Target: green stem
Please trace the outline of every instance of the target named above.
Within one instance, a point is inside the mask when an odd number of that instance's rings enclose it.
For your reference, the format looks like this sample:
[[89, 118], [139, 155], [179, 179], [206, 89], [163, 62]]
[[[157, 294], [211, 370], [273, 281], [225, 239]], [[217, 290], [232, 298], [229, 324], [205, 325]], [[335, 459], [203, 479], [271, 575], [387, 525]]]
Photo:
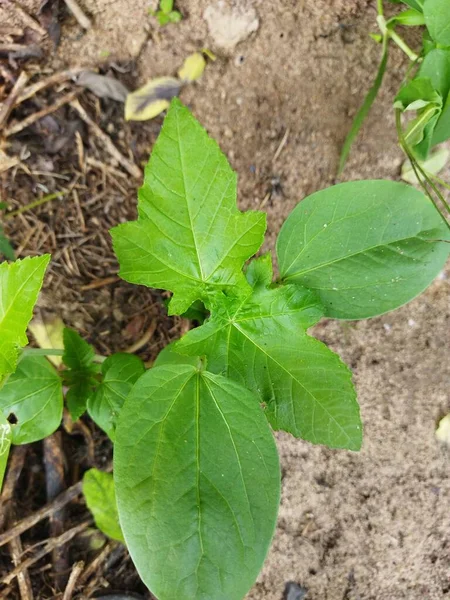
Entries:
[[397, 45], [408, 57], [413, 63], [419, 60], [419, 56], [408, 46], [401, 36], [400, 36], [392, 29], [388, 28], [388, 32], [389, 36]]
[[430, 179], [434, 179], [437, 183], [446, 188], [450, 190], [450, 184], [440, 178], [434, 174], [428, 171], [424, 170], [424, 171]]
[[401, 109], [396, 109], [395, 113], [397, 133], [398, 135], [400, 145], [403, 150], [409, 159], [416, 177], [420, 185], [423, 189], [428, 197], [431, 201], [449, 230], [450, 230], [450, 225], [445, 216], [441, 211], [438, 205], [428, 187], [429, 185], [450, 214], [450, 207], [442, 195], [430, 179], [417, 161], [405, 140], [401, 124]]
[[50, 194], [49, 194], [22, 207], [5, 215], [3, 220], [9, 220], [21, 214], [46, 203], [60, 198], [64, 196], [68, 192], [62, 191]]
[[384, 11], [383, 0], [377, 0], [377, 7], [379, 17], [384, 15]]

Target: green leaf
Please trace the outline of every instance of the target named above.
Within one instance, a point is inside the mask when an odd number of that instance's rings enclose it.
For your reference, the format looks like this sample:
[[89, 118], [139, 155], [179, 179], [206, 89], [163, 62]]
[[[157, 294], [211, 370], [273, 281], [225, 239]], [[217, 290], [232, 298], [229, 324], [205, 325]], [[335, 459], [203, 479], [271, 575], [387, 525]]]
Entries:
[[414, 26], [420, 26], [425, 24], [425, 19], [422, 11], [411, 8], [411, 9], [403, 11], [389, 19], [386, 24], [388, 27], [393, 25]]
[[114, 442], [117, 419], [125, 399], [136, 381], [145, 371], [145, 366], [139, 357], [130, 354], [118, 353], [111, 356], [101, 365], [101, 369], [103, 376], [103, 380], [93, 394], [89, 396], [87, 403], [87, 408], [90, 415], [94, 422], [105, 431], [112, 441]]
[[174, 99], [152, 153], [145, 175], [145, 182], [139, 193], [139, 217], [137, 221], [120, 225], [111, 231], [115, 249], [120, 265], [120, 275], [127, 281], [170, 290], [175, 293], [170, 305], [170, 314], [183, 314], [198, 298], [208, 305], [211, 297], [221, 293], [222, 289], [245, 285], [245, 279], [241, 270], [245, 261], [256, 252], [262, 243], [265, 230], [265, 214], [257, 212], [240, 213], [236, 206], [236, 176], [217, 145], [179, 100]]
[[382, 83], [386, 69], [388, 60], [388, 51], [389, 47], [387, 34], [383, 39], [381, 62], [374, 82], [367, 94], [362, 105], [354, 118], [351, 128], [344, 142], [341, 152], [338, 171], [338, 175], [342, 173], [348, 158], [352, 146], [376, 98]]
[[181, 21], [182, 19], [182, 14], [178, 11], [171, 11], [168, 16], [169, 20], [169, 22], [173, 23], [177, 23]]
[[323, 313], [314, 294], [295, 285], [271, 289], [257, 287], [254, 292], [245, 302], [231, 300], [220, 310], [214, 311], [210, 320], [203, 326], [189, 332], [173, 347], [176, 351], [193, 355], [206, 355], [209, 370], [226, 375], [244, 386], [257, 392], [265, 406], [268, 419], [275, 429], [282, 429], [310, 442], [324, 444], [333, 447], [359, 450], [361, 443], [361, 425], [356, 397], [349, 370], [326, 346], [306, 334], [306, 328], [316, 323]]
[[450, 49], [433, 49], [425, 57], [418, 73], [418, 77], [423, 78], [429, 77], [434, 88], [441, 96], [443, 100], [443, 108], [442, 113], [434, 129], [432, 140], [432, 146], [450, 139]]
[[21, 358], [16, 370], [6, 381], [0, 392], [0, 410], [6, 418], [13, 414], [16, 422], [12, 426], [12, 444], [25, 444], [41, 440], [50, 435], [59, 427], [62, 417], [63, 405], [62, 382], [60, 377], [54, 367], [49, 363], [45, 357], [28, 355]]
[[430, 77], [416, 77], [401, 88], [395, 99], [394, 107], [404, 110], [416, 110], [424, 108], [430, 104], [434, 104], [440, 106], [442, 105], [442, 97], [438, 91], [436, 90]]
[[423, 11], [423, 8], [424, 0], [389, 0], [393, 3], [394, 3], [398, 4], [403, 3], [418, 11]]
[[124, 542], [123, 536], [119, 522], [114, 482], [112, 473], [107, 473], [93, 468], [85, 472], [83, 479], [83, 493], [88, 507], [94, 517], [97, 528], [109, 537], [120, 542]]
[[97, 381], [97, 376], [100, 370], [100, 366], [94, 362], [95, 356], [95, 351], [78, 333], [65, 327], [63, 334], [64, 346], [63, 364], [68, 368], [63, 373], [64, 380], [69, 389], [66, 395], [66, 402], [73, 420], [76, 421], [86, 410], [87, 406], [87, 402], [92, 393]]
[[173, 0], [160, 0], [160, 10], [167, 15], [172, 11], [174, 2]]
[[157, 19], [160, 26], [163, 26], [169, 23], [170, 22], [170, 18], [169, 15], [162, 11], [158, 11], [156, 14]]
[[276, 447], [267, 422], [260, 408], [257, 396], [228, 379], [186, 366], [163, 366], [151, 369], [139, 379], [125, 403], [119, 419], [114, 456], [114, 474], [120, 519], [124, 536], [132, 558], [143, 581], [160, 600], [241, 600], [254, 582], [265, 557], [274, 531], [280, 494], [280, 474]]
[[6, 470], [8, 459], [11, 443], [12, 434], [11, 425], [0, 411], [0, 494], [2, 490], [3, 481]]
[[246, 271], [246, 279], [253, 288], [262, 287], [267, 287], [272, 283], [273, 275], [272, 258], [270, 253], [267, 253], [251, 261]]
[[426, 25], [431, 36], [438, 44], [442, 44], [444, 46], [450, 46], [450, 4], [448, 0], [426, 0], [423, 7]]
[[15, 259], [15, 255], [14, 250], [11, 245], [8, 239], [5, 235], [2, 227], [0, 224], [0, 255], [3, 255], [7, 260], [14, 261]]
[[437, 240], [449, 240], [449, 232], [436, 209], [422, 193], [405, 184], [387, 181], [360, 181], [341, 184], [318, 192], [305, 199], [295, 208], [282, 227], [277, 242], [277, 251], [281, 275], [286, 282], [300, 284], [317, 292], [324, 306], [327, 316], [343, 319], [358, 319], [370, 317], [390, 311], [406, 303], [424, 290], [444, 266], [450, 250], [450, 244]]
[[183, 355], [178, 353], [175, 348], [177, 342], [172, 342], [163, 349], [158, 355], [154, 363], [153, 368], [155, 367], [167, 365], [190, 365], [198, 368], [201, 364], [201, 359], [197, 356], [191, 356]]
[[18, 348], [25, 346], [28, 342], [26, 331], [27, 326], [32, 317], [33, 310], [42, 284], [45, 271], [50, 259], [49, 254], [38, 257], [19, 260], [11, 264], [5, 263], [0, 264], [0, 381], [5, 374], [14, 372], [17, 362]]

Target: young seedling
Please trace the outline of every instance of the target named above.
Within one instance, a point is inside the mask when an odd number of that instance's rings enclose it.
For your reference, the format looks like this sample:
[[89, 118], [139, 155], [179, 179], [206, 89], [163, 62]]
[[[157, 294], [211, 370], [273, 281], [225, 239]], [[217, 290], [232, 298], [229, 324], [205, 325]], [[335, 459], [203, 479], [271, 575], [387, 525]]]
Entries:
[[156, 17], [161, 27], [169, 23], [176, 23], [182, 21], [182, 14], [177, 10], [173, 9], [174, 4], [174, 0], [160, 0], [159, 9], [155, 11], [153, 10], [149, 10], [149, 14]]
[[[74, 419], [86, 411], [114, 442], [114, 471], [112, 476], [92, 469], [84, 475], [84, 492], [99, 528], [112, 538], [125, 541], [142, 580], [160, 600], [241, 600], [253, 584], [267, 553], [275, 527], [280, 496], [280, 468], [272, 430], [282, 430], [308, 442], [357, 451], [362, 444], [362, 426], [350, 371], [337, 355], [307, 332], [323, 316], [344, 319], [368, 318], [397, 308], [423, 291], [444, 266], [450, 250], [450, 231], [425, 195], [406, 184], [387, 181], [357, 181], [322, 190], [303, 200], [289, 215], [278, 236], [276, 251], [280, 279], [274, 280], [271, 254], [253, 258], [263, 244], [267, 215], [258, 211], [240, 212], [236, 205], [236, 176], [219, 148], [178, 99], [173, 100], [147, 168], [143, 187], [139, 191], [138, 220], [114, 227], [112, 235], [122, 277], [130, 282], [172, 291], [169, 314], [192, 314], [202, 324], [162, 351], [149, 371], [137, 357], [118, 353], [104, 360], [72, 330], [64, 333], [64, 351], [24, 349], [16, 372], [17, 346], [25, 345], [24, 333], [48, 258], [0, 266], [11, 294], [0, 294], [0, 345], [0, 373], [11, 373], [0, 394], [0, 447], [42, 439], [59, 425], [62, 407], [62, 380], [69, 389], [65, 399]], [[28, 310], [21, 322], [22, 334], [12, 334], [8, 316], [22, 287], [15, 270], [33, 263], [42, 268], [27, 301]], [[62, 353], [64, 366], [58, 373], [43, 356]], [[13, 353], [8, 363], [1, 363], [3, 339]], [[0, 465], [6, 463], [6, 450], [0, 450]], [[48, 411], [44, 420], [39, 410]]]
[[[386, 20], [383, 0], [377, 0], [378, 12], [377, 22], [382, 35], [371, 36], [382, 45], [382, 56], [378, 72], [374, 83], [355, 118], [342, 150], [339, 168], [339, 174], [343, 170], [352, 145], [376, 97], [382, 83], [387, 66], [390, 44], [395, 43], [406, 55], [410, 62], [405, 80], [394, 100], [397, 132], [400, 144], [409, 160], [417, 181], [442, 213], [444, 219], [450, 218], [450, 207], [433, 181], [448, 187], [446, 183], [438, 180], [433, 172], [426, 169], [430, 167], [430, 154], [434, 147], [450, 138], [450, 2], [446, 0], [390, 0], [395, 3], [407, 5], [407, 9]], [[397, 26], [425, 26], [421, 48], [416, 52], [410, 48], [396, 31]], [[416, 115], [407, 121], [407, 125], [403, 126], [403, 116]]]

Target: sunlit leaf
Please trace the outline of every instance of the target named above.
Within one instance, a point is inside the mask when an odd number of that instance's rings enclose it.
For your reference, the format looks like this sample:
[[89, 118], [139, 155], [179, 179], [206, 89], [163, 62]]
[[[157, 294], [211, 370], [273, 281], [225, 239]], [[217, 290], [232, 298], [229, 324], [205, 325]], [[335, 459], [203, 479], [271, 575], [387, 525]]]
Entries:
[[191, 82], [199, 79], [202, 75], [206, 66], [206, 62], [203, 54], [199, 52], [196, 52], [187, 57], [182, 66], [178, 72], [178, 75], [181, 80], [187, 82]]
[[94, 517], [95, 524], [99, 530], [109, 537], [118, 541], [123, 542], [124, 540], [119, 521], [113, 475], [94, 468], [85, 472], [83, 479], [83, 493], [88, 507]]

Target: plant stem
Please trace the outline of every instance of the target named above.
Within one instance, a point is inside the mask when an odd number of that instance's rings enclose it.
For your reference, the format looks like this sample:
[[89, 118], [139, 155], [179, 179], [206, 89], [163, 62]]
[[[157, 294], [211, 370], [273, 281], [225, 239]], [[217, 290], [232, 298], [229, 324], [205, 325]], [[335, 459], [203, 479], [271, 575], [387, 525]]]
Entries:
[[383, 0], [377, 0], [377, 7], [379, 17], [384, 15], [384, 11]]
[[401, 124], [401, 110], [397, 108], [395, 112], [396, 122], [396, 127], [400, 145], [403, 150], [409, 159], [417, 180], [433, 204], [449, 230], [450, 230], [450, 225], [427, 187], [430, 186], [444, 206], [450, 215], [450, 207], [442, 195], [430, 179], [417, 161], [405, 140]]
[[3, 220], [9, 220], [27, 211], [59, 198], [63, 197], [67, 192], [63, 191], [49, 194], [22, 207], [5, 215]]
[[434, 174], [428, 171], [424, 170], [424, 171], [430, 179], [434, 179], [437, 183], [446, 188], [450, 190], [450, 184], [440, 178]]
[[419, 56], [408, 46], [401, 36], [400, 36], [392, 29], [388, 28], [389, 36], [397, 45], [408, 57], [413, 63], [419, 60]]

